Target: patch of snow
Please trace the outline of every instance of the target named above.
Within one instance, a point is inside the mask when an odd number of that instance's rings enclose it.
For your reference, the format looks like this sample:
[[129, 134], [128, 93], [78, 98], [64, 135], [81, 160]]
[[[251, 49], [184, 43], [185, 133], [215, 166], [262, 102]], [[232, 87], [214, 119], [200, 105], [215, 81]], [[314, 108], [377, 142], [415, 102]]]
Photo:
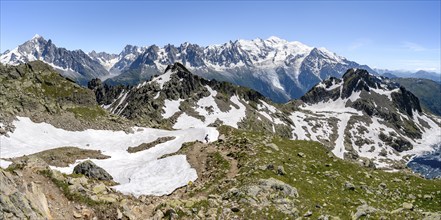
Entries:
[[260, 114], [266, 118], [271, 121], [273, 121], [272, 117], [266, 112], [263, 111], [259, 111], [259, 115]]
[[[423, 120], [423, 121], [427, 122], [430, 127], [431, 128], [424, 128], [424, 131], [422, 135], [422, 138], [417, 141], [414, 142], [414, 148], [411, 150], [406, 152], [406, 153], [411, 154], [421, 155], [426, 152], [431, 151], [433, 151], [433, 146], [437, 144], [441, 143], [441, 127], [434, 121], [426, 115], [413, 110], [413, 114], [414, 120], [417, 124], [419, 124], [419, 120]], [[422, 127], [424, 126], [419, 125]]]
[[302, 109], [307, 110], [314, 112], [323, 112], [344, 113], [352, 113], [361, 114], [359, 115], [363, 114], [357, 110], [346, 106], [347, 101], [349, 100], [353, 101], [357, 100], [360, 96], [360, 92], [356, 92], [351, 95], [352, 96], [347, 99], [343, 99], [339, 98], [335, 100], [329, 100], [326, 102], [321, 102], [314, 104], [309, 105], [305, 105], [301, 107]]
[[[110, 156], [110, 158], [101, 160], [91, 159], [94, 163], [106, 170], [120, 185], [113, 187], [125, 194], [142, 195], [164, 195], [169, 194], [178, 188], [184, 186], [190, 181], [194, 181], [198, 178], [196, 172], [187, 162], [184, 155], [173, 156], [162, 159], [156, 159], [164, 155], [177, 152], [185, 142], [204, 141], [205, 134], [209, 134], [210, 141], [216, 141], [219, 134], [215, 128], [195, 128], [173, 131], [134, 127], [134, 133], [126, 133], [122, 131], [96, 130], [90, 129], [83, 131], [68, 131], [54, 127], [46, 123], [34, 123], [29, 118], [17, 117], [13, 124], [16, 128], [13, 133], [8, 133], [9, 137], [1, 136], [1, 144], [0, 148], [3, 158], [9, 158], [36, 153], [42, 151], [65, 146], [70, 146], [92, 150], [101, 150], [104, 155]], [[158, 138], [174, 135], [175, 139], [159, 144], [152, 148], [135, 153], [128, 153], [127, 148], [154, 141]], [[70, 173], [79, 161], [66, 168], [58, 168], [64, 172]]]
[[393, 90], [379, 89], [374, 88], [370, 88], [370, 91], [372, 91], [378, 94], [387, 96], [390, 101], [392, 101], [392, 99], [391, 94], [395, 92], [399, 92], [401, 90], [398, 88]]
[[148, 83], [145, 81], [141, 83], [136, 86], [137, 90], [138, 89], [146, 85]]
[[72, 72], [76, 72], [70, 68], [65, 68], [55, 65], [56, 64], [46, 62], [46, 63], [56, 69], [61, 70], [66, 72], [70, 71]]
[[121, 60], [121, 57], [117, 56], [119, 57], [116, 57], [112, 59], [108, 60], [98, 57], [96, 58], [101, 65], [108, 71], [110, 71], [110, 70], [117, 62]]
[[335, 89], [341, 87], [339, 86], [343, 86], [343, 80], [339, 83], [335, 83], [335, 80], [333, 80], [333, 84], [328, 88], [324, 88], [326, 89], [324, 90], [331, 91]]
[[169, 118], [175, 114], [175, 113], [180, 111], [179, 107], [181, 102], [185, 100], [184, 99], [174, 100], [168, 100], [168, 99], [164, 101], [164, 105], [163, 110], [165, 111], [162, 115], [165, 119]]
[[158, 93], [152, 98], [156, 100], [160, 95], [160, 92], [156, 92]]
[[102, 104], [101, 107], [107, 110], [108, 109], [111, 107], [112, 103], [107, 105]]
[[167, 72], [163, 74], [153, 78], [152, 80], [147, 83], [156, 82], [159, 84], [161, 90], [163, 87], [163, 85], [171, 79], [171, 75], [175, 72], [171, 71], [167, 71]]
[[199, 128], [206, 127], [203, 121], [194, 117], [187, 115], [184, 111], [178, 118], [176, 122], [173, 127], [174, 129], [178, 129], [195, 128]]
[[[112, 107], [111, 112], [115, 114], [115, 113], [119, 112], [118, 109], [119, 111], [118, 107], [124, 102], [127, 97], [127, 96], [130, 91], [129, 89], [127, 92], [124, 92], [124, 89], [118, 97], [117, 100], [119, 99], [119, 101], [117, 105], [113, 108]], [[122, 107], [124, 108], [127, 106]]]
[[345, 136], [345, 131], [347, 124], [350, 119], [350, 117], [353, 115], [346, 113], [342, 114], [341, 113], [339, 119], [340, 121], [337, 126], [338, 126], [338, 137], [335, 144], [335, 148], [332, 151], [336, 156], [343, 159], [344, 157], [344, 153], [346, 152], [344, 144]]
[[128, 102], [126, 102], [125, 105], [116, 112], [116, 115], [120, 115], [125, 109], [128, 105]]
[[[266, 109], [270, 111], [272, 113], [276, 113], [277, 111], [276, 107], [273, 106], [269, 104], [262, 100], [259, 100]], [[258, 106], [259, 110], [263, 109], [263, 107], [259, 105]]]
[[306, 121], [304, 119], [307, 117], [304, 112], [296, 111], [291, 114], [290, 118], [293, 122], [294, 123], [293, 132], [293, 136], [295, 136], [297, 140], [310, 140], [310, 138], [308, 138], [304, 129], [302, 128], [305, 126], [307, 127], [308, 125]]
[[323, 54], [323, 55], [327, 56], [327, 57], [331, 63], [341, 63], [345, 64], [344, 59], [345, 61], [345, 58], [337, 55], [337, 54], [334, 53], [330, 51], [323, 47], [319, 48], [318, 48]]
[[2, 159], [0, 159], [0, 167], [4, 169], [8, 168], [12, 163], [11, 161], [7, 161]]
[[276, 117], [274, 117], [273, 120], [274, 123], [277, 124], [285, 124], [282, 120]]

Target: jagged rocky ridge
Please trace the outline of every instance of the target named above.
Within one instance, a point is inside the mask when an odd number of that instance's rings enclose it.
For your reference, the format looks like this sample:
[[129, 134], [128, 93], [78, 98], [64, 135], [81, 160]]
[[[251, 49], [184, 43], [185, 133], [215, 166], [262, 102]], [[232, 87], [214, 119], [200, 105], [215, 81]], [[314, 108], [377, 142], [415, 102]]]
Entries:
[[150, 78], [151, 76], [162, 73], [168, 65], [177, 62], [181, 62], [195, 74], [207, 79], [213, 79], [230, 82], [253, 89], [277, 102], [285, 102], [293, 98], [298, 98], [319, 82], [331, 76], [339, 77], [349, 68], [364, 68], [372, 72], [370, 68], [348, 60], [329, 51], [324, 48], [313, 48], [296, 41], [291, 42], [275, 37], [271, 37], [265, 40], [260, 39], [231, 41], [221, 45], [215, 45], [203, 47], [196, 44], [184, 43], [179, 46], [169, 45], [162, 47], [154, 45], [146, 47], [127, 45], [119, 55], [93, 51], [87, 54], [80, 50], [72, 51], [56, 47], [51, 40], [46, 41], [41, 36], [37, 36], [18, 47], [1, 55], [1, 63], [15, 64], [37, 60], [42, 60], [54, 66], [60, 73], [73, 79], [85, 86], [87, 81], [94, 78], [107, 79], [107, 83], [112, 85], [119, 84], [135, 85]]
[[[207, 80], [191, 73], [181, 63], [176, 63], [167, 67], [164, 74], [154, 77], [150, 80], [131, 87], [118, 86], [112, 87], [102, 83], [98, 80], [94, 80], [89, 83], [89, 87], [95, 91], [98, 103], [111, 112], [147, 126], [178, 129], [186, 127], [215, 126], [226, 124], [234, 127], [272, 133], [276, 132], [286, 137], [292, 137], [286, 122], [282, 124], [281, 120], [288, 120], [282, 113], [269, 103], [271, 102], [258, 92], [226, 82], [219, 82], [215, 80]], [[270, 115], [280, 115], [275, 117]]]
[[441, 84], [431, 80], [425, 79], [400, 78], [399, 78], [394, 78], [390, 80], [398, 83], [403, 86], [414, 94], [419, 98], [422, 107], [434, 114], [441, 116], [441, 99], [439, 98], [441, 94]]
[[228, 125], [238, 128], [274, 133], [294, 139], [319, 141], [339, 157], [359, 161], [369, 166], [403, 168], [411, 155], [431, 150], [431, 146], [440, 141], [440, 125], [439, 118], [423, 112], [417, 97], [403, 87], [383, 77], [375, 76], [362, 69], [349, 69], [341, 79], [333, 77], [318, 84], [302, 97], [300, 101], [295, 101], [282, 105], [272, 103], [257, 92], [215, 80], [209, 81], [192, 74], [180, 63], [167, 66], [165, 73], [131, 88], [113, 87], [100, 83], [94, 87], [99, 103], [113, 113], [152, 126], [160, 126], [177, 129], [190, 127]]

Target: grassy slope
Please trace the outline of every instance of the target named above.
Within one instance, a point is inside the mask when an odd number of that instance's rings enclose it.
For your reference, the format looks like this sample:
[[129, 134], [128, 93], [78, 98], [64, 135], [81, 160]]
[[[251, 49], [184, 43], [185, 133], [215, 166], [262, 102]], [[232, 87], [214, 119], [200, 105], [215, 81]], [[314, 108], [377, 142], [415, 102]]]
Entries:
[[[413, 211], [407, 211], [391, 214], [390, 212], [402, 207], [403, 202], [413, 202], [415, 209], [434, 212], [441, 210], [441, 180], [426, 180], [411, 174], [401, 172], [397, 173], [388, 173], [383, 171], [366, 168], [354, 163], [335, 158], [319, 143], [306, 141], [293, 141], [275, 137], [272, 142], [279, 146], [280, 151], [274, 151], [263, 145], [265, 137], [259, 134], [239, 131], [231, 131], [234, 139], [226, 144], [240, 144], [242, 139], [248, 139], [256, 155], [248, 155], [244, 153], [238, 153], [239, 161], [242, 167], [237, 178], [237, 184], [232, 187], [248, 186], [255, 183], [260, 179], [275, 178], [289, 184], [297, 189], [300, 195], [295, 202], [301, 216], [309, 210], [313, 211], [312, 219], [324, 215], [338, 216], [343, 219], [349, 219], [364, 200], [369, 206], [382, 210], [370, 216], [377, 218], [383, 216], [389, 218], [413, 217], [422, 219], [422, 213]], [[261, 218], [265, 216], [276, 219], [290, 218], [274, 208], [258, 210], [244, 204], [245, 212], [239, 212], [238, 216], [250, 218]], [[257, 167], [266, 165], [273, 164], [276, 170], [279, 165], [283, 166], [287, 174], [283, 176], [279, 175], [273, 170], [262, 170]], [[227, 192], [232, 185], [226, 185], [226, 188], [218, 188], [209, 192], [211, 194]], [[348, 181], [355, 185], [355, 190], [344, 189], [344, 184]], [[195, 206], [204, 206], [209, 203], [202, 201]], [[423, 199], [424, 195], [431, 195], [432, 199]], [[299, 152], [305, 153], [305, 157], [298, 157]], [[410, 199], [408, 195], [414, 195], [416, 199]], [[223, 172], [227, 165], [218, 172]], [[385, 187], [379, 186], [385, 183]]]

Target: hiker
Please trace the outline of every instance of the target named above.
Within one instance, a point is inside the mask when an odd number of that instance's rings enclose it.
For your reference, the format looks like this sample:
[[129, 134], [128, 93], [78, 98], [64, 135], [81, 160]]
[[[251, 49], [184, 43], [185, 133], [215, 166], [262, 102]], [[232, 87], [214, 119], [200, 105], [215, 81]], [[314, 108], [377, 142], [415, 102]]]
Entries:
[[209, 140], [208, 135], [208, 133], [205, 137], [206, 144], [207, 143], [208, 143]]

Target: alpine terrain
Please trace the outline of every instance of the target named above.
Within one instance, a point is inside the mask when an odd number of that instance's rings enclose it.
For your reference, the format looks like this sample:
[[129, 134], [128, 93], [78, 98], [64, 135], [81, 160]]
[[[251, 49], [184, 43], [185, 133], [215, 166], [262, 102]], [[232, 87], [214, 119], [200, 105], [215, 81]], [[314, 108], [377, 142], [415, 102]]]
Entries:
[[[355, 64], [322, 49], [308, 48], [273, 38], [251, 42], [275, 46], [280, 43], [305, 49], [304, 56], [291, 57], [294, 63], [284, 63], [284, 71], [293, 70], [295, 61], [303, 58], [301, 68], [321, 63], [318, 72], [300, 73], [298, 80], [307, 75], [313, 77], [303, 89], [311, 88], [300, 99], [281, 104], [252, 89], [209, 77], [203, 71], [233, 78], [239, 75], [255, 79], [261, 74], [260, 82], [273, 85], [266, 72], [243, 74], [259, 61], [263, 71], [267, 61], [276, 63], [281, 60], [263, 61], [269, 56], [278, 57], [269, 48], [265, 56], [249, 57], [249, 64], [229, 61], [237, 72], [229, 72], [217, 66], [208, 66], [206, 60], [197, 65], [195, 60], [182, 63], [171, 61], [160, 61], [152, 55], [153, 46], [148, 48], [126, 47], [127, 54], [140, 53], [134, 57], [92, 52], [78, 65], [99, 64], [107, 73], [93, 76], [85, 88], [77, 84], [72, 77], [56, 67], [36, 51], [33, 57], [16, 59], [19, 65], [0, 64], [0, 183], [0, 219], [294, 219], [301, 218], [324, 219], [441, 219], [441, 179], [426, 179], [405, 166], [412, 158], [434, 150], [435, 144], [441, 143], [440, 118], [425, 111], [417, 96], [399, 84], [384, 77], [373, 75], [369, 69], [345, 68]], [[103, 82], [109, 74], [120, 74], [111, 81], [127, 75], [123, 66], [131, 62], [129, 67], [139, 63], [140, 73], [150, 68], [152, 76], [146, 80], [141, 77], [135, 85], [110, 85]], [[218, 52], [237, 49], [244, 40], [224, 45], [202, 49]], [[226, 59], [209, 62], [227, 65], [227, 55], [217, 55]], [[34, 38], [35, 43], [48, 44], [43, 38]], [[292, 95], [276, 89], [286, 99]], [[144, 64], [140, 59], [152, 60], [153, 64]], [[15, 52], [25, 54], [23, 47]], [[180, 59], [186, 57], [181, 49]], [[331, 64], [332, 58], [340, 61]], [[53, 47], [55, 51], [67, 51]]]

